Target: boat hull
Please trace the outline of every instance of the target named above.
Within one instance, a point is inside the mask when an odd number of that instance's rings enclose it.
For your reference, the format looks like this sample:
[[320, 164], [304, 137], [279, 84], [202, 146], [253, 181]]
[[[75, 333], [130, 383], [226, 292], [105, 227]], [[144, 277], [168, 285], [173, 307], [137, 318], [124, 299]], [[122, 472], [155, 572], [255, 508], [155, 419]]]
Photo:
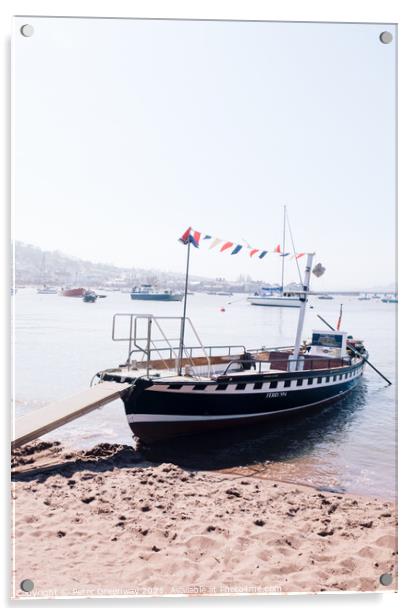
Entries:
[[182, 301], [183, 297], [183, 294], [167, 294], [159, 293], [161, 294], [153, 293], [149, 294], [141, 293], [131, 293], [130, 296], [132, 300], [151, 301]]
[[251, 305], [264, 306], [289, 307], [300, 308], [302, 303], [299, 299], [295, 297], [261, 296], [252, 296], [247, 298]]
[[69, 297], [83, 297], [86, 291], [86, 289], [82, 288], [76, 288], [74, 289], [66, 289], [62, 290], [62, 296]]
[[[197, 384], [184, 384], [177, 389], [179, 385], [148, 381], [144, 381], [126, 395], [123, 401], [128, 422], [133, 433], [143, 444], [150, 444], [184, 435], [245, 425], [285, 417], [290, 414], [308, 413], [333, 402], [351, 391], [359, 382], [363, 368], [362, 363], [358, 368], [341, 369], [328, 377], [326, 372], [321, 372], [319, 376], [313, 376], [313, 383], [308, 383], [310, 376], [290, 376], [291, 386], [286, 388], [284, 380], [266, 380], [246, 382], [243, 390], [237, 388], [243, 386], [235, 381], [227, 383], [226, 390], [217, 390], [218, 386], [225, 386], [219, 383], [207, 385], [205, 390], [197, 389]], [[261, 381], [261, 392], [257, 389]]]

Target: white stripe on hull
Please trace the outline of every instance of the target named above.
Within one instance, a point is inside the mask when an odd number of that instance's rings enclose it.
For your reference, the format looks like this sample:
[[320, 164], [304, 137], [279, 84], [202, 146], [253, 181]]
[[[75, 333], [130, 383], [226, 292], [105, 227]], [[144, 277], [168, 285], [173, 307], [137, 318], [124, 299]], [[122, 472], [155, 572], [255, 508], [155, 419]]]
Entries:
[[[352, 369], [357, 371], [353, 376], [339, 379], [339, 374], [334, 382], [334, 376], [330, 376], [330, 382], [325, 382], [326, 376], [320, 377], [323, 379], [321, 383], [316, 382], [318, 377], [313, 377], [313, 383], [308, 385], [307, 381], [308, 377], [289, 378], [287, 374], [287, 379], [282, 379], [280, 373], [277, 387], [271, 387], [271, 381], [263, 381], [261, 389], [254, 389], [255, 381], [246, 383], [245, 389], [237, 389], [237, 382], [227, 383], [226, 389], [220, 390], [216, 389], [220, 382], [207, 385], [205, 389], [201, 390], [195, 390], [194, 386], [199, 383], [185, 384], [178, 389], [169, 389], [169, 383], [156, 383], [145, 390], [149, 391], [177, 394], [182, 393], [196, 395], [214, 395], [219, 393], [223, 395], [232, 394], [244, 395], [245, 394], [259, 394], [269, 390], [270, 392], [281, 391], [300, 391], [324, 387], [334, 383], [339, 384], [343, 382], [348, 382], [361, 376], [363, 368]], [[291, 380], [291, 387], [284, 388], [284, 380]], [[303, 379], [303, 385], [297, 385], [297, 381]], [[273, 380], [277, 380], [277, 374]]]
[[271, 417], [275, 415], [303, 409], [331, 401], [351, 391], [359, 384], [357, 383], [346, 390], [328, 398], [324, 398], [319, 401], [304, 405], [273, 411], [258, 413], [222, 415], [218, 416], [212, 415], [176, 415], [154, 414], [127, 414], [127, 419], [129, 424], [142, 423], [168, 423], [187, 422], [192, 421], [196, 422], [211, 421], [224, 421], [267, 416]]

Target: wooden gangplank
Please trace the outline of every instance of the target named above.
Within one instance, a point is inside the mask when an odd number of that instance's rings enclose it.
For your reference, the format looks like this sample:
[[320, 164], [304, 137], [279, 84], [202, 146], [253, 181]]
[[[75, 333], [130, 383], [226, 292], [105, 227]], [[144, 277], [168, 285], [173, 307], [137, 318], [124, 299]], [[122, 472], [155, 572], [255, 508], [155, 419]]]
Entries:
[[14, 427], [14, 436], [12, 440], [12, 449], [19, 447], [51, 431], [119, 398], [123, 392], [132, 387], [132, 385], [127, 383], [103, 382], [91, 388], [66, 399], [52, 403], [16, 419]]

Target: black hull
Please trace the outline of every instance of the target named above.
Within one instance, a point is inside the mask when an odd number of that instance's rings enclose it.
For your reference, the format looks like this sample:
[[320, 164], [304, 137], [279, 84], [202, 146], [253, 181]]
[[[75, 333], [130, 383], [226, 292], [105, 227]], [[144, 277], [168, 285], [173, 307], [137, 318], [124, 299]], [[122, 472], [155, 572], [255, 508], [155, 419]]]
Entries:
[[133, 390], [124, 400], [127, 419], [133, 434], [145, 444], [149, 444], [185, 435], [245, 425], [278, 419], [290, 415], [314, 412], [344, 396], [358, 385], [361, 375], [361, 368], [355, 376], [349, 378], [344, 371], [339, 371], [337, 379], [342, 372], [342, 381], [331, 384], [289, 389], [270, 389], [270, 382], [263, 382], [264, 390], [259, 393], [233, 392], [226, 393], [195, 391], [188, 387], [183, 387], [184, 392], [155, 384], [150, 384], [149, 388], [141, 387]]

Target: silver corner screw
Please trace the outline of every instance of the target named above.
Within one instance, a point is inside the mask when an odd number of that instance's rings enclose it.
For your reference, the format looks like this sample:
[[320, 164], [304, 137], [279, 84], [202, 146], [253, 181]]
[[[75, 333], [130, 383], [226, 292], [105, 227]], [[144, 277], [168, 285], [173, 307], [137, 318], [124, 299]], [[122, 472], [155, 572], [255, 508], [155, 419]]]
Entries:
[[23, 37], [30, 37], [34, 34], [34, 30], [33, 26], [29, 24], [24, 24], [26, 25], [21, 26], [20, 31]]
[[383, 31], [379, 36], [380, 41], [384, 44], [388, 44], [392, 42], [393, 38], [393, 36], [391, 32], [387, 31]]

